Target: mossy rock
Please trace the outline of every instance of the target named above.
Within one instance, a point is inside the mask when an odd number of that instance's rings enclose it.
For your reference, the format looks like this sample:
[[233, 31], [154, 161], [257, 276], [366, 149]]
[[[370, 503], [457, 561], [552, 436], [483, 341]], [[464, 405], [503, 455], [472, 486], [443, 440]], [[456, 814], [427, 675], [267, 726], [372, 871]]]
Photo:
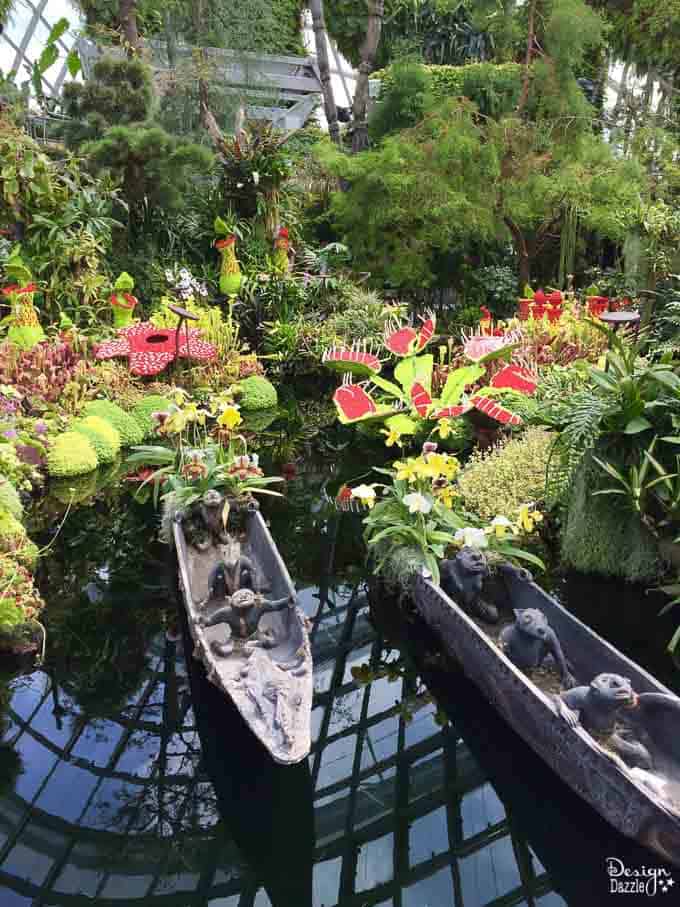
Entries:
[[56, 437], [48, 453], [47, 460], [47, 467], [49, 475], [55, 477], [69, 477], [87, 474], [97, 469], [98, 461], [96, 452], [89, 440], [82, 434], [76, 431], [68, 431]]
[[279, 414], [279, 410], [275, 407], [243, 413], [243, 422], [237, 429], [257, 433], [265, 431], [276, 419]]
[[84, 416], [97, 416], [111, 424], [119, 433], [123, 448], [141, 444], [145, 438], [141, 427], [133, 416], [126, 412], [119, 406], [111, 401], [103, 400], [95, 400], [87, 404], [84, 411]]
[[48, 493], [61, 504], [81, 504], [88, 500], [97, 492], [99, 472], [93, 471], [89, 474], [66, 479], [61, 479], [50, 482]]
[[564, 564], [580, 572], [622, 578], [628, 581], [649, 582], [657, 580], [662, 571], [658, 544], [636, 513], [623, 502], [615, 501], [613, 495], [594, 495], [593, 492], [602, 488], [606, 477], [588, 453], [578, 468], [569, 497], [562, 537], [561, 553]]
[[238, 383], [240, 394], [238, 401], [242, 411], [260, 411], [278, 406], [278, 395], [275, 387], [265, 377], [258, 375], [252, 375]]
[[169, 411], [171, 404], [169, 400], [163, 396], [154, 394], [146, 396], [141, 400], [131, 409], [130, 414], [137, 423], [142, 431], [145, 440], [153, 436], [156, 429], [156, 424], [153, 418], [153, 413], [158, 412], [165, 412]]
[[115, 427], [109, 422], [98, 416], [88, 416], [83, 419], [76, 421], [72, 426], [72, 430], [81, 433], [90, 441], [97, 455], [100, 464], [110, 464], [116, 460], [121, 448], [121, 436]]

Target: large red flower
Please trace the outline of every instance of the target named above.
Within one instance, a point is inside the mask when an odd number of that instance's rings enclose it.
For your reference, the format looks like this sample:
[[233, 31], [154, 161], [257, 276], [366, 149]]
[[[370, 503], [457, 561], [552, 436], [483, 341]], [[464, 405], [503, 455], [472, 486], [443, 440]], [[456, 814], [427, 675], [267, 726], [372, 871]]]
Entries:
[[[100, 345], [96, 353], [96, 359], [105, 359], [121, 356], [128, 356], [131, 375], [150, 376], [159, 373], [175, 360], [177, 353], [175, 329], [159, 328], [147, 321], [118, 330], [119, 338]], [[200, 330], [189, 329], [188, 350], [186, 332], [183, 327], [179, 342], [179, 357], [196, 359], [202, 361], [211, 361], [217, 357], [217, 348], [200, 339]]]

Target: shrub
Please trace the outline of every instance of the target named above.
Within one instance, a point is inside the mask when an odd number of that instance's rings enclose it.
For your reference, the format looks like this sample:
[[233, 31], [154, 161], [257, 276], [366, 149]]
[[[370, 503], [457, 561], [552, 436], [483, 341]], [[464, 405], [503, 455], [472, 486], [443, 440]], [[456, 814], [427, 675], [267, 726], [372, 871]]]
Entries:
[[253, 411], [267, 409], [277, 406], [278, 402], [278, 397], [276, 389], [265, 377], [257, 375], [253, 375], [239, 382], [241, 393], [239, 399], [239, 404], [244, 411]]
[[[438, 100], [463, 96], [469, 98], [476, 103], [483, 115], [498, 117], [514, 109], [519, 99], [523, 69], [521, 65], [516, 63], [507, 63], [502, 64], [474, 63], [460, 66], [446, 65], [421, 65], [421, 69], [430, 77], [425, 83], [428, 91]], [[390, 95], [394, 90], [395, 76], [400, 72], [397, 65], [371, 75], [373, 79], [381, 79], [381, 97]]]
[[539, 428], [529, 428], [523, 435], [493, 449], [489, 452], [475, 451], [458, 478], [458, 485], [466, 508], [482, 519], [491, 519], [497, 515], [513, 518], [522, 504], [542, 501], [544, 497], [547, 466], [553, 435]]
[[144, 439], [143, 431], [135, 419], [115, 403], [105, 400], [95, 400], [87, 404], [84, 411], [85, 416], [97, 416], [109, 423], [117, 430], [120, 436], [122, 446], [126, 447], [141, 444]]
[[98, 460], [96, 452], [89, 440], [81, 433], [74, 431], [68, 431], [56, 437], [47, 457], [47, 466], [49, 475], [57, 477], [68, 477], [80, 475], [90, 472], [96, 469], [98, 465]]
[[592, 495], [602, 485], [604, 474], [587, 453], [576, 472], [568, 501], [567, 512], [563, 530], [561, 552], [564, 563], [578, 571], [622, 578], [629, 581], [653, 581], [662, 573], [657, 544], [636, 513], [627, 505], [614, 500], [613, 495]]
[[77, 420], [72, 426], [72, 430], [84, 435], [90, 442], [96, 453], [99, 464], [106, 464], [114, 462], [121, 448], [121, 437], [118, 431], [108, 422], [97, 416], [88, 416], [81, 420]]
[[130, 414], [135, 420], [144, 434], [144, 439], [147, 439], [154, 434], [156, 426], [153, 417], [153, 413], [160, 412], [169, 411], [171, 404], [169, 400], [163, 396], [154, 394], [146, 396], [133, 407]]

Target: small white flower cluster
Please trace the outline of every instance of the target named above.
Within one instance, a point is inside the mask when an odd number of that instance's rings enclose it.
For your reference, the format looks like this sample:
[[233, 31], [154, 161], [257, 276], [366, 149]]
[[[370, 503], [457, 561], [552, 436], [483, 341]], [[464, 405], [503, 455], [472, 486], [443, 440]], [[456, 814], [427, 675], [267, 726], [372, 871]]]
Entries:
[[182, 300], [185, 301], [192, 297], [197, 296], [204, 298], [208, 296], [208, 291], [205, 283], [198, 281], [187, 268], [182, 268], [176, 272], [171, 269], [165, 269], [165, 277], [172, 293]]

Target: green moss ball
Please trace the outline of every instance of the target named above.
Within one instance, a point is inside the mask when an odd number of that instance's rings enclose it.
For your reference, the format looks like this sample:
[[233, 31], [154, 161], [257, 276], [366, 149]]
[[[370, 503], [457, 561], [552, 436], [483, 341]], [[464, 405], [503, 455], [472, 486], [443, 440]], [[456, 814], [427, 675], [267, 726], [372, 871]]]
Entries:
[[97, 455], [100, 464], [108, 464], [115, 461], [121, 448], [121, 436], [117, 430], [112, 424], [97, 416], [88, 416], [83, 419], [77, 421], [73, 424], [72, 429], [82, 434], [89, 440]]
[[278, 397], [276, 389], [265, 377], [258, 375], [253, 375], [239, 382], [241, 393], [238, 401], [243, 411], [256, 411], [276, 407], [278, 403]]
[[47, 468], [50, 475], [56, 477], [68, 477], [86, 474], [96, 469], [98, 465], [98, 460], [96, 452], [89, 440], [81, 433], [74, 431], [69, 431], [57, 436], [47, 455]]
[[141, 444], [144, 438], [143, 431], [135, 419], [115, 403], [104, 400], [96, 400], [87, 404], [84, 411], [85, 416], [94, 416], [99, 417], [113, 426], [119, 433], [123, 447], [127, 447]]
[[144, 433], [144, 439], [148, 439], [154, 435], [156, 427], [155, 421], [153, 418], [153, 413], [160, 412], [168, 412], [172, 403], [166, 398], [160, 395], [148, 395], [138, 402], [132, 409], [130, 413]]

